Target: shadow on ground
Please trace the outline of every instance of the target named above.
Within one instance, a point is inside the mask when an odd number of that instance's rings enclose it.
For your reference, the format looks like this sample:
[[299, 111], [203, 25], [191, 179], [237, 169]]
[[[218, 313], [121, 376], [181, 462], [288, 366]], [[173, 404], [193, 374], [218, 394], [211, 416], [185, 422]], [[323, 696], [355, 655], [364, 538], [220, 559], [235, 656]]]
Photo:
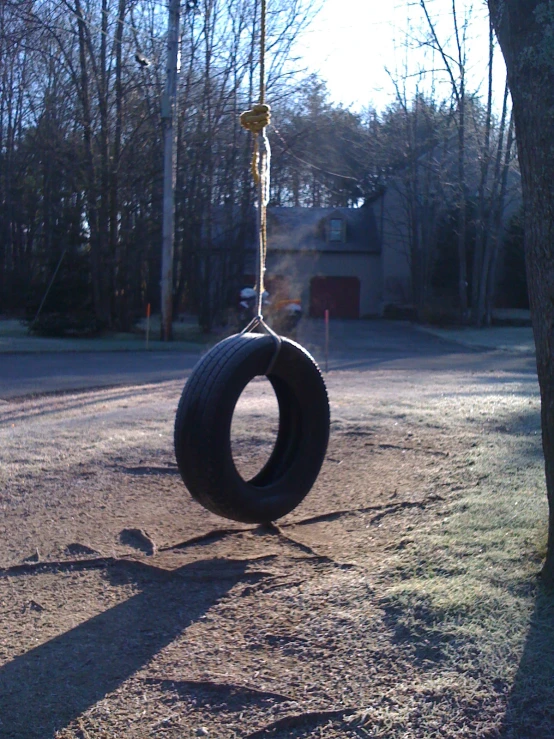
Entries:
[[[490, 694], [485, 705], [480, 706], [477, 713], [483, 721], [481, 727], [473, 736], [483, 739], [551, 739], [554, 735], [554, 591], [537, 586], [536, 602], [514, 681], [510, 689], [503, 679], [494, 679], [489, 684]], [[448, 658], [443, 651], [449, 646], [449, 640], [437, 627], [437, 615], [422, 602], [409, 615], [399, 606], [384, 603], [385, 622], [391, 630], [392, 641], [406, 656], [414, 667], [432, 676], [435, 669], [447, 664]], [[440, 707], [444, 716], [457, 716], [457, 726], [467, 725], [475, 727], [476, 709], [483, 694], [480, 690], [474, 697], [464, 697], [461, 701], [454, 691], [450, 697], [448, 688], [442, 688], [434, 695], [427, 689], [427, 699], [431, 695], [435, 708]], [[421, 721], [422, 730], [428, 727], [421, 716], [424, 706], [421, 702], [415, 721]], [[492, 716], [503, 715], [502, 719], [493, 726], [486, 727]], [[457, 648], [454, 637], [449, 647]], [[471, 674], [471, 669], [466, 664], [464, 671]], [[452, 736], [446, 728], [443, 736]], [[478, 647], [474, 644], [476, 657]], [[523, 588], [529, 590], [528, 584]]]
[[547, 739], [554, 736], [554, 591], [539, 587], [534, 610], [514, 683], [510, 692], [506, 711], [499, 736], [503, 739]]
[[[63, 727], [115, 689], [202, 616], [242, 578], [252, 579], [256, 574], [245, 576], [245, 562], [225, 560], [209, 560], [202, 563], [202, 573], [199, 580], [197, 564], [188, 565], [168, 573], [154, 568], [135, 569], [133, 580], [141, 590], [138, 594], [49, 641], [15, 658], [0, 669], [0, 736], [5, 739], [44, 739]], [[129, 581], [128, 573], [117, 569], [107, 575], [120, 584]]]

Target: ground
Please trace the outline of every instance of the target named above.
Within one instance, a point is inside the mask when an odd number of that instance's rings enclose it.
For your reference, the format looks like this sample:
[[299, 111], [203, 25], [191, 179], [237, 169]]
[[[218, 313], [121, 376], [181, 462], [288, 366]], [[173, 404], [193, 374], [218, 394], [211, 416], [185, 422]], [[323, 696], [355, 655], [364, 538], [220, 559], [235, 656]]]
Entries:
[[[271, 527], [245, 526], [209, 514], [190, 498], [177, 472], [172, 449], [172, 425], [182, 383], [174, 381], [0, 401], [0, 441], [3, 451], [0, 493], [0, 736], [4, 739], [252, 737], [517, 738], [554, 736], [554, 710], [551, 706], [553, 606], [536, 579], [544, 546], [546, 507], [541, 455], [538, 387], [533, 372], [511, 368], [509, 357], [480, 370], [444, 360], [432, 368], [398, 368], [392, 364], [330, 371], [326, 376], [333, 413], [328, 456], [314, 489], [297, 509]], [[233, 428], [235, 458], [245, 475], [259, 467], [271, 447], [276, 421], [275, 401], [267, 380], [254, 381], [239, 404]]]

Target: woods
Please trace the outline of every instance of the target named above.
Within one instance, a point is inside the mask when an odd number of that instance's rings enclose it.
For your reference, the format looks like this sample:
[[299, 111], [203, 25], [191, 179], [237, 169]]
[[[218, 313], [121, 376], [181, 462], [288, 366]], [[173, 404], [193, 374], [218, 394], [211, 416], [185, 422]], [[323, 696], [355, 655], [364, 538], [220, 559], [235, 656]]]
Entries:
[[[10, 0], [0, 8], [0, 312], [34, 318], [55, 272], [38, 324], [47, 331], [49, 314], [63, 315], [77, 333], [105, 329], [129, 330], [150, 302], [154, 313], [160, 309], [162, 231], [164, 110], [160, 107], [166, 85], [168, 8], [157, 0]], [[432, 49], [446, 85], [436, 85], [437, 72], [421, 67], [390, 74], [396, 99], [382, 111], [369, 107], [356, 111], [332, 103], [324, 82], [295, 59], [295, 45], [317, 9], [313, 0], [274, 1], [269, 8], [267, 96], [274, 114], [270, 133], [273, 150], [271, 206], [355, 207], [395, 191], [402, 202], [403, 257], [410, 261], [414, 315], [422, 320], [448, 315], [450, 319], [479, 325], [490, 323], [498, 284], [498, 260], [508, 199], [518, 197], [509, 96], [506, 89], [501, 110], [492, 103], [499, 95], [493, 88], [494, 39], [491, 28], [486, 91], [472, 87], [467, 78], [469, 19], [453, 3], [452, 30], [440, 27], [427, 2], [420, 0], [421, 24], [411, 31]], [[251, 237], [255, 196], [250, 174], [250, 139], [240, 128], [237, 116], [257, 98], [259, 8], [256, 0], [182, 2], [174, 133], [176, 143], [174, 241], [171, 296], [174, 312], [194, 312], [205, 331], [225, 320], [245, 277], [245, 246]]]
[[[162, 175], [162, 131], [160, 123], [160, 102], [165, 80], [165, 5], [156, 2], [11, 2], [1, 8], [2, 82], [0, 107], [2, 150], [2, 233], [0, 285], [1, 311], [34, 310], [62, 254], [67, 253], [56, 283], [60, 289], [64, 279], [77, 304], [72, 309], [94, 317], [100, 326], [128, 327], [148, 302], [159, 306]], [[217, 280], [228, 281], [230, 269], [240, 269], [240, 225], [235, 208], [243, 215], [252, 205], [252, 190], [248, 177], [249, 141], [239, 130], [238, 115], [250, 100], [257, 63], [251, 32], [254, 5], [240, 0], [230, 3], [209, 0], [188, 4], [183, 15], [176, 126], [177, 150], [177, 191], [174, 302], [207, 311], [209, 321], [221, 306], [200, 304], [210, 280], [214, 255], [211, 209], [230, 205], [227, 229], [238, 224], [237, 245], [232, 244]], [[267, 87], [277, 97], [288, 75], [287, 49], [309, 15], [309, 3], [274, 3], [268, 27], [273, 59]], [[80, 267], [87, 276], [86, 285], [73, 285], [73, 276]], [[212, 301], [227, 298], [219, 283], [213, 287]]]

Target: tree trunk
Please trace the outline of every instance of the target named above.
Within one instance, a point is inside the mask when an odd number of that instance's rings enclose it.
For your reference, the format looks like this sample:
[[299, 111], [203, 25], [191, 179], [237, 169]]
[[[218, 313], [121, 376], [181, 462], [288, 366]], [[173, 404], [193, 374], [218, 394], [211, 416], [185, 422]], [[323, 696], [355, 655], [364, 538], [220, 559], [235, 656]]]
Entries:
[[466, 186], [465, 177], [465, 94], [464, 87], [462, 82], [459, 104], [459, 115], [457, 124], [458, 130], [458, 191], [457, 234], [459, 291], [459, 307], [461, 319], [465, 322], [468, 316], [468, 287], [466, 233], [467, 229]]
[[492, 322], [492, 313], [497, 282], [496, 267], [501, 239], [504, 206], [508, 187], [508, 179], [509, 169], [512, 159], [512, 152], [514, 135], [513, 126], [513, 117], [511, 117], [508, 129], [507, 140], [503, 154], [504, 158], [498, 194], [494, 206], [495, 210], [492, 215], [490, 232], [493, 246], [490, 259], [485, 265], [488, 271], [484, 306], [482, 310], [486, 326], [490, 326]]
[[507, 174], [513, 142], [513, 120], [511, 115], [506, 145], [505, 140], [506, 120], [508, 112], [508, 97], [509, 89], [506, 81], [502, 111], [498, 134], [499, 136], [496, 150], [487, 221], [483, 224], [483, 228], [486, 233], [485, 248], [480, 267], [478, 302], [477, 306], [478, 326], [482, 325], [483, 320], [488, 325], [486, 314], [486, 309], [488, 298], [491, 294], [489, 288], [491, 284], [490, 275], [490, 266], [497, 249], [507, 184]]
[[554, 60], [552, 37], [553, 21], [549, 5], [538, 0], [488, 0], [490, 12], [505, 59], [511, 92], [521, 175], [525, 218], [525, 249], [531, 312], [536, 348], [538, 377], [541, 395], [542, 436], [549, 510], [548, 548], [543, 570], [543, 578], [554, 585], [554, 146]]
[[492, 207], [490, 201], [488, 204], [487, 189], [491, 151], [490, 142], [491, 138], [492, 118], [494, 41], [494, 32], [491, 20], [489, 27], [489, 50], [487, 100], [484, 139], [481, 151], [481, 161], [476, 224], [476, 238], [473, 257], [472, 274], [471, 313], [472, 323], [478, 327], [482, 326], [483, 314], [479, 296], [484, 292], [484, 284], [487, 280], [484, 270], [485, 255], [490, 243], [490, 236], [486, 230], [487, 210]]

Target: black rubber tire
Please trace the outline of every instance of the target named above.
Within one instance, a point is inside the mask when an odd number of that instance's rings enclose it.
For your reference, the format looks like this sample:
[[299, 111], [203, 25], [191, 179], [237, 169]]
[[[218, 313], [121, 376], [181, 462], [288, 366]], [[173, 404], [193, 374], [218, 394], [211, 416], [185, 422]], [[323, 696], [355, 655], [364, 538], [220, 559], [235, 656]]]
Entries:
[[275, 343], [271, 336], [263, 334], [237, 334], [218, 343], [196, 365], [183, 391], [176, 414], [174, 436], [176, 458], [180, 473], [191, 495], [207, 509], [223, 517], [246, 523], [265, 523], [278, 519], [293, 510], [305, 497], [315, 482], [324, 460], [329, 437], [330, 415], [327, 391], [319, 368], [308, 352], [295, 342], [283, 338], [277, 359], [267, 376], [275, 391], [279, 408], [279, 427], [274, 449], [264, 468], [251, 480], [245, 482], [236, 469], [231, 452], [231, 423], [236, 404], [245, 387], [255, 376], [265, 375], [275, 352]]

